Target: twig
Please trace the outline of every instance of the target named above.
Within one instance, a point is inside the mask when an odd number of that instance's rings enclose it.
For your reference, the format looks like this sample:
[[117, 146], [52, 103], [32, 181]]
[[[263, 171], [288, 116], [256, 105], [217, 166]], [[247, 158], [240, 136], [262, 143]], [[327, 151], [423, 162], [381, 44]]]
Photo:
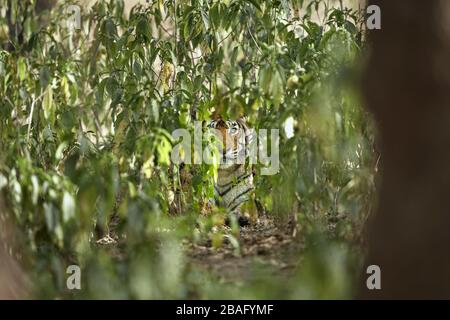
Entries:
[[262, 54], [262, 51], [259, 46], [251, 31], [250, 30], [249, 26], [247, 24], [247, 27], [248, 31], [256, 46], [260, 54]]
[[40, 99], [42, 98], [45, 92], [45, 91], [41, 93], [40, 96], [33, 100], [31, 106], [30, 114], [28, 120], [27, 138], [27, 141], [29, 141], [31, 132], [32, 117], [33, 117], [35, 103]]

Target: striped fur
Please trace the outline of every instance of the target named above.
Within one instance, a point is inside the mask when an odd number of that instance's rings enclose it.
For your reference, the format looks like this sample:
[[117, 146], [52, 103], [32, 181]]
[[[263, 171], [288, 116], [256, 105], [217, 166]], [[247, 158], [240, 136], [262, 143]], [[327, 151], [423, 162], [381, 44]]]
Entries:
[[216, 201], [222, 206], [227, 208], [235, 214], [239, 214], [241, 206], [252, 198], [252, 192], [254, 189], [252, 168], [246, 164], [248, 155], [248, 147], [252, 140], [252, 132], [245, 122], [245, 119], [241, 118], [236, 121], [217, 119], [211, 120], [207, 127], [215, 129], [215, 132], [223, 143], [221, 163], [218, 170], [218, 179], [215, 188]]

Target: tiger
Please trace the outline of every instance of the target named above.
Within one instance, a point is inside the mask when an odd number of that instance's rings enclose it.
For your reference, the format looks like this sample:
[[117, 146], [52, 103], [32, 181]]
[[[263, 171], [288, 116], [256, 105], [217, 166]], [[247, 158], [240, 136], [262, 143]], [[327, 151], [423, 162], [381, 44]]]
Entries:
[[[218, 176], [214, 188], [214, 192], [215, 198], [212, 202], [228, 209], [231, 213], [235, 215], [240, 226], [248, 225], [254, 217], [254, 212], [240, 212], [245, 204], [254, 201], [254, 172], [252, 167], [248, 165], [250, 146], [253, 141], [253, 131], [247, 124], [246, 117], [241, 117], [236, 120], [224, 120], [220, 117], [214, 117], [207, 125], [213, 132], [222, 143], [220, 163], [218, 169]], [[253, 202], [249, 206], [245, 206], [251, 209]]]

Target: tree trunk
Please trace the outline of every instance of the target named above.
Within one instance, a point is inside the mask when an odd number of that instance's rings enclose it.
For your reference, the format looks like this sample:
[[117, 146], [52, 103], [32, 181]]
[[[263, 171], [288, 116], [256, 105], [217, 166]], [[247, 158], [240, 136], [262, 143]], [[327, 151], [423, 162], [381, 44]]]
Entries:
[[7, 222], [7, 216], [2, 195], [0, 192], [0, 300], [19, 299], [26, 297], [25, 285], [26, 281], [19, 265], [11, 256], [9, 252], [12, 237], [10, 225]]
[[[386, 0], [370, 1], [381, 8], [381, 30], [375, 30], [370, 33], [371, 51], [366, 73], [365, 92], [368, 107], [376, 118], [381, 148], [381, 160], [378, 208], [369, 221], [367, 232], [368, 254], [364, 269], [364, 274], [359, 293], [359, 298], [450, 298], [450, 76], [450, 1], [446, 0]], [[381, 290], [367, 290], [365, 269], [373, 263], [381, 268]]]

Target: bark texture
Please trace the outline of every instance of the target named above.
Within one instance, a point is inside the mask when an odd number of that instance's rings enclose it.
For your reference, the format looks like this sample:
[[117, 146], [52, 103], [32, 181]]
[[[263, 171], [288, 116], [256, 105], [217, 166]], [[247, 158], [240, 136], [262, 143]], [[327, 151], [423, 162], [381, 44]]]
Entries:
[[381, 0], [368, 2], [381, 7], [381, 30], [375, 30], [370, 33], [371, 51], [366, 71], [365, 92], [368, 107], [376, 118], [381, 149], [381, 160], [378, 209], [369, 220], [367, 235], [369, 249], [365, 267], [374, 263], [381, 267], [381, 290], [367, 290], [365, 280], [360, 283], [359, 298], [450, 298], [450, 83], [450, 1], [446, 0]]

